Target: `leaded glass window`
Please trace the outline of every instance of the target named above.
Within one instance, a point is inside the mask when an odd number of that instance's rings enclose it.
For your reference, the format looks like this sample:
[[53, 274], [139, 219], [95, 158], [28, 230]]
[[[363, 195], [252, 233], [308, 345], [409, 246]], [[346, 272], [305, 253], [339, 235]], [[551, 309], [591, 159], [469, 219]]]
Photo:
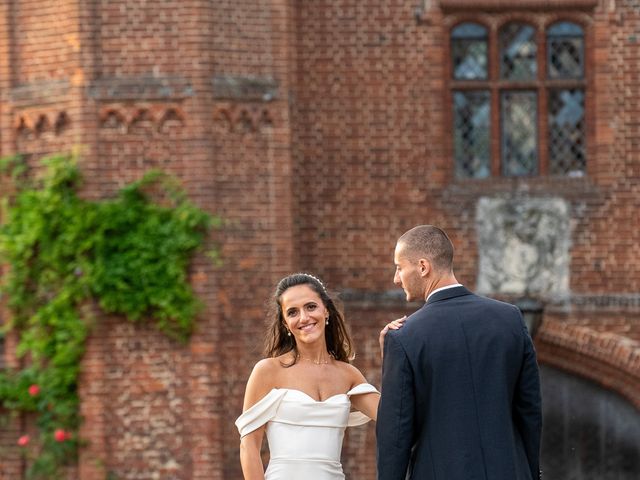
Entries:
[[500, 75], [502, 79], [513, 80], [531, 80], [536, 78], [537, 68], [536, 54], [537, 50], [535, 39], [535, 29], [529, 25], [516, 23], [509, 23], [502, 28], [499, 35], [500, 57]]
[[451, 40], [451, 44], [453, 64], [453, 78], [461, 80], [468, 80], [487, 79], [488, 75], [487, 66], [488, 66], [487, 55], [488, 33], [486, 27], [475, 23], [463, 23], [452, 29]]
[[525, 176], [537, 173], [538, 156], [537, 151], [537, 92], [523, 91], [504, 91], [501, 96], [502, 130], [501, 134], [502, 140], [502, 167], [504, 176]]
[[454, 92], [454, 152], [457, 177], [469, 178], [484, 178], [489, 176], [491, 171], [490, 158], [490, 96], [489, 91], [467, 91], [465, 92]]
[[585, 138], [584, 105], [584, 92], [580, 90], [563, 89], [550, 91], [548, 112], [549, 120], [549, 151], [550, 173], [558, 175], [583, 176], [586, 165]]
[[581, 27], [571, 22], [560, 22], [551, 26], [547, 31], [547, 42], [548, 74], [550, 78], [582, 78], [584, 75], [584, 35]]
[[534, 19], [529, 23], [518, 21], [501, 22], [499, 17], [495, 25], [484, 25], [470, 21], [455, 25], [450, 31], [450, 74], [448, 78], [453, 130], [452, 149], [456, 178], [485, 178], [493, 176], [520, 177], [540, 175], [583, 176], [587, 170], [586, 99], [587, 81], [584, 52], [587, 48], [585, 31], [578, 23], [567, 20], [557, 21], [540, 30], [533, 25], [543, 25], [544, 18]]

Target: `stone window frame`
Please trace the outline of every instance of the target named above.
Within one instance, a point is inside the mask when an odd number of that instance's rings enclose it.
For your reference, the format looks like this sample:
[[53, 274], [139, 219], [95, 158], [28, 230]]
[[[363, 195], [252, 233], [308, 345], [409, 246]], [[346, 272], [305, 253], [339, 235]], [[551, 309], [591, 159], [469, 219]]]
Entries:
[[[457, 176], [454, 153], [453, 131], [454, 125], [454, 91], [488, 89], [490, 93], [490, 175], [484, 179], [512, 178], [529, 179], [550, 177], [548, 130], [548, 92], [555, 88], [581, 88], [584, 92], [585, 139], [586, 164], [583, 175], [573, 179], [588, 177], [594, 156], [594, 101], [593, 94], [594, 58], [594, 44], [593, 19], [591, 15], [579, 8], [572, 10], [536, 11], [508, 10], [506, 6], [497, 11], [472, 11], [470, 3], [463, 13], [457, 10], [444, 12], [444, 52], [445, 98], [444, 109], [445, 125], [451, 126], [451, 139], [446, 142], [445, 150], [454, 181], [476, 182], [483, 179]], [[535, 90], [537, 95], [536, 139], [538, 158], [537, 172], [533, 175], [512, 177], [503, 175], [501, 161], [501, 133], [500, 94], [507, 90]], [[528, 24], [535, 28], [537, 75], [535, 80], [524, 82], [505, 81], [500, 79], [499, 32], [504, 25], [512, 22]], [[547, 79], [547, 29], [556, 23], [565, 21], [576, 24], [582, 28], [584, 36], [584, 76], [581, 80]], [[451, 35], [454, 27], [467, 22], [478, 24], [488, 29], [488, 80], [455, 80], [453, 76], [453, 57]], [[573, 178], [569, 176], [553, 175], [557, 178]]]

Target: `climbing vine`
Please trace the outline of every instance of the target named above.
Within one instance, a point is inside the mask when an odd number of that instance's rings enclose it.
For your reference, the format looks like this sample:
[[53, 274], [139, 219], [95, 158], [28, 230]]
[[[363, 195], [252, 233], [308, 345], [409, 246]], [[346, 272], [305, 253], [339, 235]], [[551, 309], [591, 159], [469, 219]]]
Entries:
[[16, 191], [3, 199], [2, 222], [0, 229], [0, 262], [5, 268], [0, 291], [12, 317], [2, 328], [2, 336], [12, 330], [18, 334], [17, 353], [22, 369], [0, 371], [0, 405], [13, 415], [29, 413], [36, 419], [37, 435], [21, 435], [16, 441], [29, 459], [28, 478], [54, 479], [63, 476], [63, 467], [75, 461], [80, 443], [78, 431], [81, 420], [79, 413], [78, 378], [86, 338], [95, 319], [96, 304], [105, 312], [121, 315], [134, 322], [152, 319], [159, 330], [179, 341], [187, 340], [200, 305], [189, 284], [187, 270], [193, 254], [202, 245], [211, 227], [220, 227], [220, 219], [201, 210], [189, 201], [175, 179], [159, 172], [152, 172], [121, 190], [115, 198], [102, 201], [89, 201], [77, 195], [83, 181], [74, 155], [57, 155], [43, 159], [36, 175], [31, 175], [24, 160], [18, 156], [1, 159], [0, 170], [11, 177]]

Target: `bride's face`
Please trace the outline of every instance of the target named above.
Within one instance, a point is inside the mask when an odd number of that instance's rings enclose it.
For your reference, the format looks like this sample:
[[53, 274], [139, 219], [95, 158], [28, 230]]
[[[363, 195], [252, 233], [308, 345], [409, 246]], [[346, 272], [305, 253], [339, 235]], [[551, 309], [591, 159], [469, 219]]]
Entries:
[[281, 296], [281, 305], [285, 324], [298, 343], [312, 343], [318, 341], [324, 341], [325, 322], [329, 313], [318, 294], [311, 288], [305, 284], [292, 287], [286, 290]]

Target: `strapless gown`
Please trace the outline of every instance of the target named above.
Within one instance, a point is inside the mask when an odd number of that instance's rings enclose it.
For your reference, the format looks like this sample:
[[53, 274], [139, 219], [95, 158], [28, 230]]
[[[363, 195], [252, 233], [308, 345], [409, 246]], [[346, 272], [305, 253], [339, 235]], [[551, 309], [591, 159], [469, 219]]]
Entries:
[[350, 412], [350, 396], [378, 392], [371, 384], [363, 383], [355, 387], [345, 394], [338, 394], [318, 402], [302, 391], [291, 389], [274, 389], [253, 406], [244, 412], [235, 422], [241, 436], [246, 435], [266, 424], [266, 433], [270, 454], [270, 461], [265, 474], [265, 480], [344, 480], [344, 476], [340, 459], [345, 428], [365, 424], [371, 419], [359, 412]]

